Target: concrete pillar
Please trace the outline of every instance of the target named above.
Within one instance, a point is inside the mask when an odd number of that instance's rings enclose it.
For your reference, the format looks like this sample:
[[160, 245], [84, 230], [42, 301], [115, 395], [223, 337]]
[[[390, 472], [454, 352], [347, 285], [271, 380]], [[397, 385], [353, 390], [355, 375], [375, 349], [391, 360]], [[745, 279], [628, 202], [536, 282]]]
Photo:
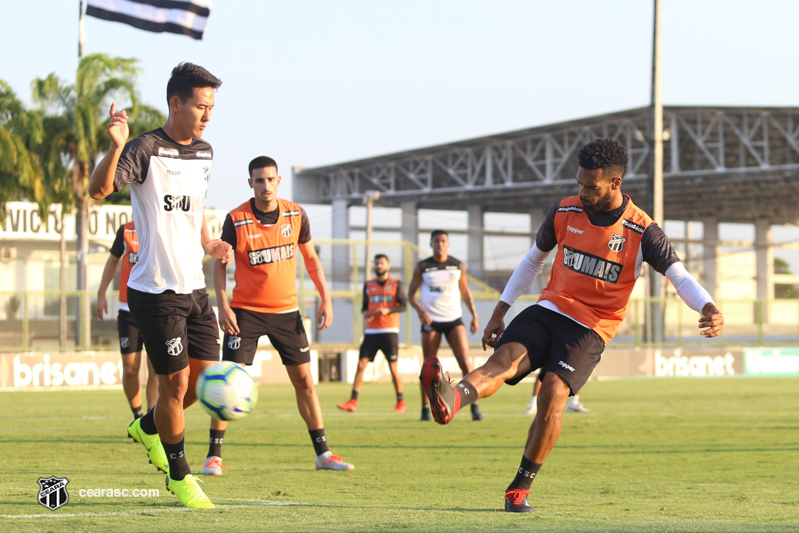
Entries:
[[[531, 232], [530, 237], [530, 248], [535, 242], [537, 233], [544, 221], [549, 208], [535, 208], [530, 211], [530, 228]], [[540, 294], [547, 283], [549, 276], [549, 269], [545, 267], [544, 271], [539, 275], [531, 287], [531, 291], [536, 294]], [[554, 257], [555, 249], [550, 253], [550, 258]]]
[[[332, 201], [332, 239], [349, 239], [348, 201], [343, 199], [337, 199]], [[335, 283], [341, 283], [347, 281], [351, 276], [349, 260], [350, 260], [350, 253], [349, 246], [345, 245], [333, 245], [333, 267], [332, 278]]]
[[483, 252], [484, 248], [483, 243], [484, 232], [483, 215], [483, 207], [479, 205], [470, 205], [467, 210], [468, 219], [467, 240], [467, 269], [469, 274], [479, 279], [483, 276]]
[[718, 262], [720, 250], [719, 241], [719, 226], [717, 218], [701, 220], [703, 227], [703, 240], [707, 242], [703, 247], [703, 264], [704, 274], [702, 285], [715, 300], [719, 295]]
[[758, 315], [764, 323], [768, 323], [770, 302], [775, 296], [773, 279], [774, 273], [774, 252], [771, 244], [773, 236], [770, 219], [759, 219], [755, 221], [755, 244], [756, 266], [756, 298], [761, 301], [759, 308], [762, 314]]

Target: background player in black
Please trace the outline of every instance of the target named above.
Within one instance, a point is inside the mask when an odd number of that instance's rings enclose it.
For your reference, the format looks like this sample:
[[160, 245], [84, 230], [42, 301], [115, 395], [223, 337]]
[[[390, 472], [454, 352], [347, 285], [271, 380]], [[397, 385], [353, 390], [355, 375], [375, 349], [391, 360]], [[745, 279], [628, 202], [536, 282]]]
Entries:
[[[142, 357], [143, 338], [126, 305], [120, 300], [120, 307], [117, 320], [120, 340], [121, 359], [123, 364], [122, 381], [123, 390], [135, 419], [143, 416], [142, 405], [141, 388], [139, 376]], [[113, 279], [121, 257], [125, 253], [124, 230], [124, 225], [120, 225], [110, 251], [99, 285], [95, 310], [97, 316], [101, 321], [108, 310], [106, 292]], [[158, 385], [155, 372], [148, 358], [146, 363], [147, 367], [147, 377], [145, 388], [148, 412], [154, 406], [158, 393]], [[126, 279], [120, 281], [127, 283]]]
[[[347, 402], [336, 405], [340, 409], [352, 412], [357, 411], [357, 400], [364, 378], [364, 374], [368, 364], [374, 361], [377, 351], [382, 351], [387, 361], [396, 393], [397, 401], [394, 412], [403, 413], [407, 410], [403, 397], [403, 386], [397, 369], [398, 347], [398, 337], [399, 327], [394, 331], [382, 331], [372, 332], [367, 329], [359, 352], [359, 361], [354, 380], [351, 397]], [[370, 297], [368, 291], [369, 282], [364, 283], [362, 299], [362, 313], [365, 320], [381, 316], [404, 312], [406, 308], [406, 301], [402, 282], [396, 278], [395, 293], [391, 297], [393, 301], [370, 310]], [[375, 282], [383, 288], [388, 280], [391, 267], [387, 256], [383, 254], [377, 254], [374, 258], [374, 271], [376, 275]]]
[[[168, 470], [167, 487], [187, 507], [214, 508], [192, 475], [184, 453], [184, 409], [196, 401], [194, 383], [204, 367], [212, 363], [213, 353], [218, 358], [218, 330], [204, 289], [185, 294], [169, 291], [163, 294], [140, 294], [143, 301], [158, 305], [158, 313], [152, 313], [146, 302], [136, 309], [131, 283], [140, 270], [144, 279], [156, 285], [167, 276], [179, 279], [182, 271], [195, 269], [202, 266], [181, 267], [180, 260], [171, 264], [157, 254], [178, 253], [189, 246], [193, 256], [201, 256], [203, 252], [225, 262], [232, 261], [232, 249], [226, 242], [210, 239], [203, 214], [200, 231], [196, 232], [197, 220], [175, 222], [190, 229], [190, 234], [178, 235], [157, 226], [162, 209], [174, 209], [173, 205], [162, 206], [163, 198], [155, 195], [158, 186], [167, 186], [172, 176], [156, 173], [160, 168], [140, 168], [141, 161], [130, 161], [131, 155], [125, 150], [140, 151], [142, 143], [127, 142], [129, 134], [127, 114], [112, 103], [108, 131], [111, 141], [111, 147], [92, 173], [88, 191], [93, 198], [101, 199], [128, 183], [135, 183], [132, 198], [141, 251], [147, 246], [152, 247], [153, 257], [141, 258], [132, 272], [129, 284], [129, 303], [135, 319], [144, 332], [148, 354], [159, 377], [159, 398], [154, 409], [138, 420], [128, 430], [129, 435], [147, 448], [151, 462], [160, 469]], [[167, 85], [168, 117], [164, 127], [140, 137], [156, 135], [169, 145], [151, 154], [143, 153], [146, 165], [162, 156], [180, 158], [181, 149], [191, 150], [210, 121], [214, 104], [214, 93], [222, 82], [201, 66], [181, 62], [174, 70]], [[174, 176], [181, 181], [174, 189], [191, 188], [191, 192], [201, 192], [198, 177], [187, 172], [185, 176]], [[183, 347], [181, 338], [165, 346], [154, 339], [170, 339], [179, 330], [189, 346]], [[157, 272], [143, 267], [143, 261], [165, 261], [156, 268], [167, 272]], [[148, 331], [145, 326], [147, 321], [155, 323], [157, 319], [166, 321]], [[167, 304], [177, 311], [170, 315], [164, 312]], [[138, 170], [145, 175], [130, 175], [130, 169]], [[148, 232], [142, 229], [151, 222], [155, 226]], [[202, 155], [212, 159], [212, 151], [205, 150]], [[208, 173], [206, 173], [203, 195], [207, 192]], [[196, 246], [203, 247], [198, 255]]]

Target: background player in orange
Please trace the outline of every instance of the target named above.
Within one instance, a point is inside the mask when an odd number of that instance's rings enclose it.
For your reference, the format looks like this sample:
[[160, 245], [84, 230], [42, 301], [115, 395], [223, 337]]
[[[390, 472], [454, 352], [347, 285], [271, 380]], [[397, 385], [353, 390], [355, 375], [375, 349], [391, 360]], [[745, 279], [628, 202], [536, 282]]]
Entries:
[[374, 360], [378, 350], [382, 351], [388, 363], [396, 393], [397, 401], [394, 411], [403, 414], [406, 410], [401, 382], [397, 370], [399, 322], [399, 313], [405, 311], [406, 307], [405, 293], [400, 279], [389, 275], [390, 265], [387, 255], [377, 254], [374, 258], [374, 270], [377, 277], [364, 283], [362, 312], [366, 322], [363, 341], [360, 348], [359, 360], [350, 400], [336, 406], [341, 409], [353, 412], [357, 411], [357, 401], [367, 365]]
[[[142, 357], [143, 338], [131, 315], [127, 301], [127, 284], [131, 269], [138, 259], [138, 239], [133, 221], [120, 225], [118, 230], [103, 272], [97, 295], [95, 311], [100, 321], [108, 310], [106, 292], [115, 275], [117, 265], [121, 262], [119, 289], [118, 329], [121, 357], [123, 365], [122, 381], [123, 389], [135, 419], [143, 416], [141, 390], [139, 376]], [[148, 358], [147, 363], [146, 399], [148, 412], [154, 405], [158, 394], [158, 385], [156, 375]]]
[[[354, 466], [345, 462], [328, 449], [321, 409], [314, 385], [310, 365], [310, 348], [301, 317], [296, 289], [296, 249], [302, 253], [306, 270], [316, 287], [321, 301], [317, 317], [317, 329], [322, 330], [330, 326], [333, 318], [331, 300], [321, 262], [311, 241], [310, 224], [304, 210], [297, 204], [278, 198], [277, 191], [281, 181], [276, 163], [272, 158], [261, 156], [250, 161], [248, 182], [255, 196], [228, 214], [223, 225], [222, 240], [233, 248], [235, 259], [235, 288], [229, 305], [226, 294], [226, 265], [221, 261], [215, 261], [213, 278], [216, 291], [220, 326], [225, 333], [223, 344], [223, 360], [235, 362], [243, 366], [253, 363], [259, 337], [266, 335], [279, 354], [294, 388], [299, 411], [307, 426], [316, 454], [316, 469], [354, 470]], [[221, 449], [227, 422], [211, 418], [209, 449], [203, 471], [207, 475], [222, 475]]]
[[[629, 298], [644, 261], [666, 276], [689, 307], [702, 314], [697, 323], [704, 337], [714, 337], [722, 333], [724, 318], [710, 296], [688, 272], [680, 261], [663, 230], [620, 189], [629, 162], [625, 146], [614, 139], [597, 139], [580, 149], [577, 179], [580, 195], [565, 198], [551, 208], [536, 237], [535, 243], [511, 277], [484, 332], [483, 346], [497, 347], [486, 363], [468, 375], [454, 388], [442, 377], [440, 362], [433, 356], [424, 362], [420, 378], [430, 398], [434, 417], [438, 423], [447, 424], [463, 405], [493, 394], [505, 383], [514, 385], [535, 369], [541, 368], [542, 387], [538, 400], [538, 412], [530, 428], [522, 459], [516, 475], [505, 493], [505, 511], [510, 512], [532, 512], [527, 500], [532, 482], [559, 437], [564, 407], [569, 397], [581, 389], [599, 361], [606, 344], [616, 333], [628, 310]], [[557, 245], [557, 252], [548, 283], [537, 303], [526, 308], [505, 329], [504, 316], [516, 299], [527, 291], [543, 268], [545, 257]]]
[[[471, 334], [476, 333], [479, 326], [477, 313], [466, 276], [466, 264], [447, 254], [450, 244], [446, 230], [434, 230], [431, 234], [431, 246], [434, 255], [421, 261], [415, 267], [408, 293], [410, 303], [417, 312], [422, 325], [421, 329], [423, 354], [423, 358], [435, 357], [440, 346], [442, 335], [445, 336], [464, 376], [470, 372], [471, 366], [468, 355], [469, 350], [468, 337], [462, 319], [461, 299], [465, 303], [473, 317], [470, 326]], [[430, 407], [427, 396], [423, 387], [421, 421], [430, 421]], [[478, 421], [483, 419], [476, 402], [471, 405], [472, 420]], [[420, 302], [415, 299], [415, 293], [421, 288]]]

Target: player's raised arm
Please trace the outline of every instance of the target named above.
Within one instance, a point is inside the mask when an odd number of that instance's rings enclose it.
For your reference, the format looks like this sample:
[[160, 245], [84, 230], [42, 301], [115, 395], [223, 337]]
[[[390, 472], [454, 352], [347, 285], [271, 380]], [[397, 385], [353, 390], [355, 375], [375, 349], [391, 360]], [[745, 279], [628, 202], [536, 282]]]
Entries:
[[308, 273], [317, 289], [321, 302], [317, 316], [317, 330], [323, 330], [329, 327], [332, 323], [333, 318], [332, 301], [326, 285], [326, 280], [321, 261], [316, 252], [311, 239], [308, 242], [300, 244], [298, 246], [304, 258], [305, 266]]
[[117, 112], [113, 102], [110, 109], [110, 120], [108, 128], [108, 133], [111, 140], [111, 146], [102, 159], [95, 168], [89, 182], [89, 195], [95, 199], [102, 199], [114, 192], [114, 179], [119, 159], [129, 136], [128, 118], [125, 110]]
[[425, 310], [424, 310], [414, 296], [421, 286], [422, 282], [421, 271], [420, 267], [418, 263], [414, 270], [411, 282], [408, 291], [408, 300], [411, 305], [417, 312], [420, 320], [423, 325], [429, 325], [433, 321]]

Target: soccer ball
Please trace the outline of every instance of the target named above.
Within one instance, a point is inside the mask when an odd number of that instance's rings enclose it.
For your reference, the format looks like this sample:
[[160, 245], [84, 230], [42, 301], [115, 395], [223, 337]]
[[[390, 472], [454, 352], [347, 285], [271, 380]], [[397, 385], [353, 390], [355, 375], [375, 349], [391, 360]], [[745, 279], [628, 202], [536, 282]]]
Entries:
[[252, 411], [256, 404], [258, 393], [257, 385], [254, 380], [244, 368], [235, 363], [228, 361], [223, 361], [205, 369], [198, 379], [196, 385], [196, 394], [199, 401], [205, 411], [218, 420], [234, 420], [244, 417]]

